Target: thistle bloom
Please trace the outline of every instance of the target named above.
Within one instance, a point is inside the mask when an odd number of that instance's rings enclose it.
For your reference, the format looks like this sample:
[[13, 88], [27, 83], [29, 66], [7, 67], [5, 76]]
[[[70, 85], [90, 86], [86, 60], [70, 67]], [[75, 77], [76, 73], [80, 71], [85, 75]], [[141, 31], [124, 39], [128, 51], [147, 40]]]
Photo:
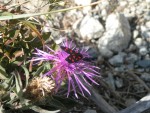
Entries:
[[[55, 80], [57, 87], [58, 90], [62, 82], [66, 80], [68, 80], [68, 88], [67, 97], [68, 97], [72, 86], [72, 88], [76, 97], [78, 98], [78, 96], [76, 90], [76, 84], [84, 97], [84, 91], [85, 91], [90, 95], [91, 95], [90, 91], [86, 88], [82, 82], [85, 81], [84, 82], [90, 85], [89, 81], [88, 83], [88, 79], [93, 83], [98, 85], [98, 83], [92, 79], [94, 78], [92, 77], [98, 76], [99, 74], [98, 70], [97, 72], [98, 67], [91, 65], [90, 63], [83, 59], [86, 58], [90, 57], [85, 49], [83, 48], [79, 50], [75, 45], [73, 45], [72, 41], [69, 41], [65, 40], [60, 46], [62, 49], [55, 51], [50, 48], [47, 45], [46, 47], [48, 50], [48, 52], [45, 52], [41, 50], [37, 49], [35, 50], [38, 52], [34, 53], [37, 56], [32, 60], [35, 61], [47, 61], [52, 63], [53, 65], [52, 69], [44, 74], [43, 76], [49, 76], [54, 80]], [[81, 81], [81, 76], [83, 80], [83, 81]]]
[[32, 79], [29, 83], [26, 89], [25, 95], [26, 97], [31, 99], [32, 100], [42, 100], [43, 98], [44, 97], [50, 94], [53, 94], [55, 86], [55, 84], [54, 80], [53, 80], [49, 77], [36, 77]]

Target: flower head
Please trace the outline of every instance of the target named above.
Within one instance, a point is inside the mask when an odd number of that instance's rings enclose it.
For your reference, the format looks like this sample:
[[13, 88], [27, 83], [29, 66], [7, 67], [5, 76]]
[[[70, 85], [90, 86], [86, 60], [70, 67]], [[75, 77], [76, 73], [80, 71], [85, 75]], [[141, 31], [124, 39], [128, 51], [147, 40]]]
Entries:
[[53, 94], [55, 86], [55, 83], [51, 78], [47, 77], [36, 77], [32, 79], [28, 85], [26, 89], [26, 97], [27, 97], [33, 100], [40, 100], [44, 98], [42, 97], [45, 97], [49, 94]]
[[84, 97], [84, 91], [91, 95], [90, 91], [85, 87], [81, 81], [81, 77], [83, 78], [84, 82], [85, 82], [90, 85], [87, 79], [88, 79], [93, 83], [98, 84], [97, 82], [93, 80], [93, 77], [97, 76], [100, 74], [95, 70], [100, 69], [97, 67], [92, 65], [88, 62], [83, 59], [90, 57], [87, 52], [88, 51], [83, 48], [81, 49], [76, 48], [76, 46], [70, 41], [65, 40], [61, 45], [61, 49], [57, 51], [52, 50], [52, 49], [47, 46], [46, 46], [49, 52], [45, 52], [41, 50], [37, 49], [36, 55], [36, 57], [32, 60], [35, 61], [42, 61], [40, 60], [52, 62], [53, 66], [53, 68], [42, 76], [48, 76], [52, 77], [55, 81], [58, 89], [63, 81], [68, 80], [68, 90], [67, 97], [68, 97], [72, 86], [72, 88], [76, 97], [78, 98], [78, 97], [76, 90], [76, 86], [74, 85], [77, 85], [81, 92]]

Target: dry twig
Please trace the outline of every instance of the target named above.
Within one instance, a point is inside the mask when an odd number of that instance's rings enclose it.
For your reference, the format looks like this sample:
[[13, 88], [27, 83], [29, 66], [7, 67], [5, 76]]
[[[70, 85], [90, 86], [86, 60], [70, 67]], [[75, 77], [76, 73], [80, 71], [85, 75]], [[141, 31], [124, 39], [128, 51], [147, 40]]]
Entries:
[[142, 80], [135, 74], [131, 71], [126, 72], [129, 74], [134, 78], [136, 79], [134, 80], [136, 80], [145, 87], [145, 88], [150, 94], [150, 88], [146, 85], [144, 81]]

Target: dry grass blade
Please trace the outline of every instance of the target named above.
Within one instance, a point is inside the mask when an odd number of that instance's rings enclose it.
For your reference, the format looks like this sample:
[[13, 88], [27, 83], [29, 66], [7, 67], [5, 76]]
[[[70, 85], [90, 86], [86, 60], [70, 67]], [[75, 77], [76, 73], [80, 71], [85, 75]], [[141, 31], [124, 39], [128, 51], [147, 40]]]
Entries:
[[38, 30], [37, 30], [35, 26], [33, 26], [30, 22], [26, 21], [20, 21], [25, 24], [25, 25], [30, 27], [30, 29], [36, 33], [38, 37], [41, 41], [44, 47], [44, 41], [41, 35]]
[[63, 12], [75, 9], [84, 8], [82, 7], [92, 6], [100, 3], [102, 1], [98, 1], [96, 2], [89, 4], [91, 5], [79, 6], [69, 8], [61, 9], [62, 10], [57, 10], [49, 12], [43, 13], [39, 13], [27, 14], [13, 15], [6, 16], [2, 16], [1, 15], [0, 20], [6, 20], [15, 19], [26, 18], [36, 16], [50, 14], [56, 13]]

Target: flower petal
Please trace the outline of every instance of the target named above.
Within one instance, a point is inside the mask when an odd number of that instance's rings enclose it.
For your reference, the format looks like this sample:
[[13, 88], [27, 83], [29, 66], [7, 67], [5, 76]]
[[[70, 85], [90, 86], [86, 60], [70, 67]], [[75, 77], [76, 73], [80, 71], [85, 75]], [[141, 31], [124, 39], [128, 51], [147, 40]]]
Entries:
[[87, 88], [82, 84], [78, 77], [74, 74], [74, 76], [75, 78], [85, 91], [90, 95], [91, 95], [91, 94]]

